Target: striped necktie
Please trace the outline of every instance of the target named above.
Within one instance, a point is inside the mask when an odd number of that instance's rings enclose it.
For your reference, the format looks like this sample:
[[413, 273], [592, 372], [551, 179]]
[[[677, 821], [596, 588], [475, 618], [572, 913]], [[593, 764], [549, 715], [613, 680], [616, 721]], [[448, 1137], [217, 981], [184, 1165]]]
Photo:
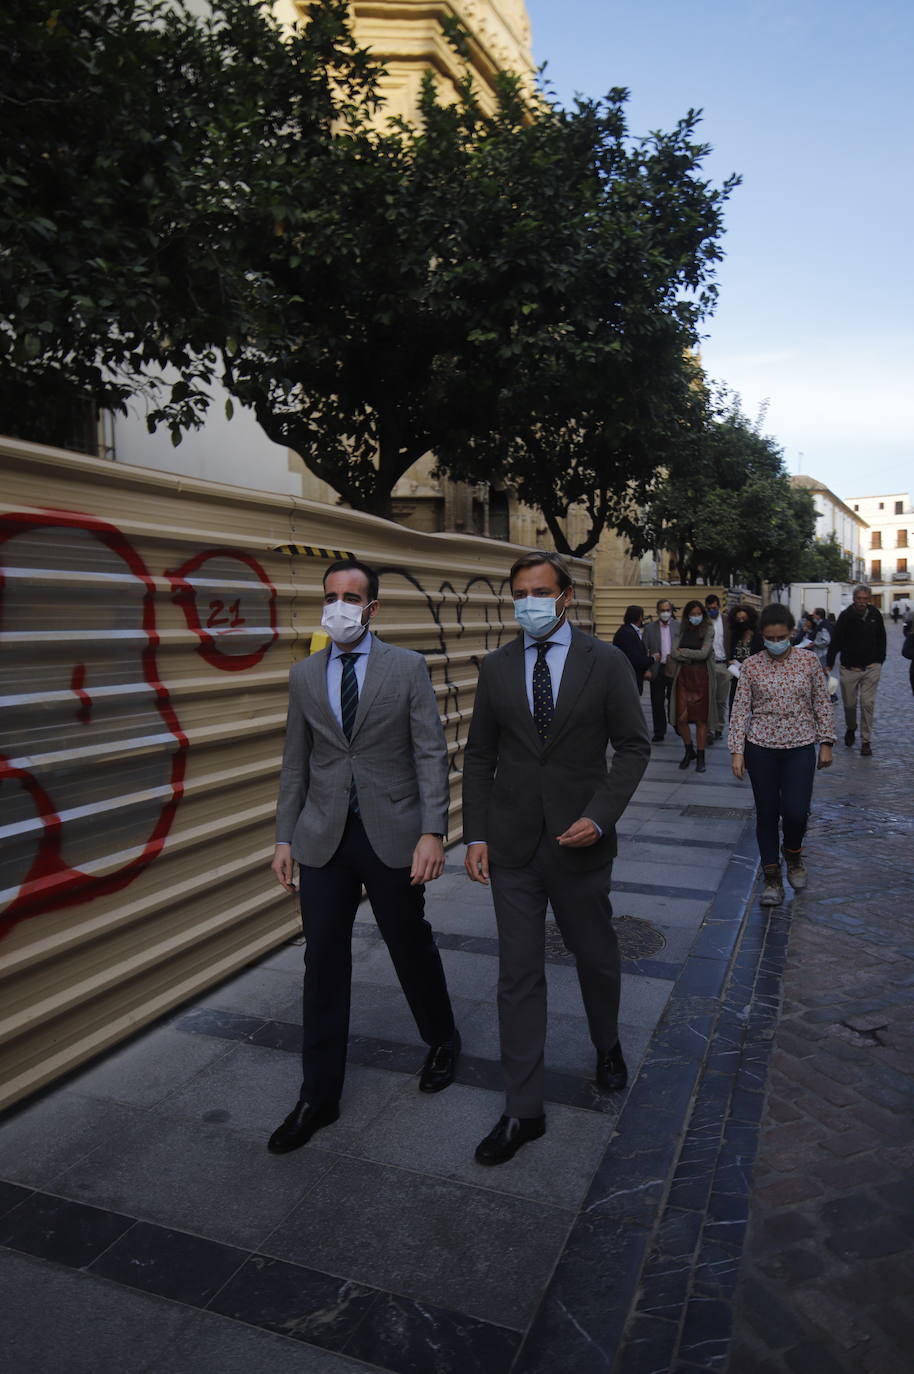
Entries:
[[[358, 706], [359, 692], [355, 666], [357, 655], [353, 653], [339, 655], [342, 664], [341, 687], [341, 724], [347, 740], [351, 739]], [[356, 816], [360, 813], [354, 777], [351, 782], [349, 798], [349, 808]]]
[[537, 657], [532, 676], [533, 710], [534, 721], [542, 742], [545, 743], [549, 734], [554, 714], [554, 706], [551, 675], [546, 659], [546, 654], [553, 645], [551, 640], [536, 645]]

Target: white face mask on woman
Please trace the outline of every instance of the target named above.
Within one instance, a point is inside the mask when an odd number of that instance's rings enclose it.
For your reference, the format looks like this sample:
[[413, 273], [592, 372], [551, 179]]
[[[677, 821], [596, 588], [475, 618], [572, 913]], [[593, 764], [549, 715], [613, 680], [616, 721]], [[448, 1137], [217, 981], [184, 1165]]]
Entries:
[[689, 615], [689, 621], [691, 625], [696, 626], [701, 625], [703, 617], [700, 615]]

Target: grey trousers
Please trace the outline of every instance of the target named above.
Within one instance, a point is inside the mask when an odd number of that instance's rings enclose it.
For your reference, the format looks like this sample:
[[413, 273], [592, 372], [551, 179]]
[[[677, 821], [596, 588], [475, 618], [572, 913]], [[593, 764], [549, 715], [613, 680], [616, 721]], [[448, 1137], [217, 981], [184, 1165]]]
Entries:
[[859, 694], [860, 708], [860, 725], [862, 742], [870, 742], [872, 734], [876, 693], [881, 674], [882, 666], [879, 662], [862, 669], [847, 669], [842, 665], [840, 669], [840, 682], [844, 708], [846, 728], [850, 730], [856, 730], [857, 699]]
[[727, 718], [727, 711], [730, 693], [730, 685], [734, 679], [730, 676], [727, 662], [715, 662], [715, 675], [714, 679], [717, 713], [717, 730], [722, 733], [725, 729]]
[[499, 940], [498, 1005], [502, 1064], [506, 1089], [506, 1115], [523, 1118], [542, 1115], [544, 1108], [544, 1049], [546, 1033], [547, 1002], [545, 968], [545, 916], [548, 901], [568, 949], [574, 956], [591, 1038], [596, 1051], [610, 1051], [617, 1042], [621, 968], [609, 894], [612, 862], [590, 873], [572, 873], [556, 858], [554, 842], [543, 835], [532, 861], [524, 868], [489, 867]]

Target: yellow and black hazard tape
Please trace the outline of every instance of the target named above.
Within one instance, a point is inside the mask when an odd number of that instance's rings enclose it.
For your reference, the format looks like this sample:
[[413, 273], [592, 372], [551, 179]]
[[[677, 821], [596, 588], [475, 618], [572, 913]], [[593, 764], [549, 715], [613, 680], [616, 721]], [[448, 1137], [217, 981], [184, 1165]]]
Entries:
[[349, 551], [332, 549], [295, 543], [274, 546], [273, 551], [289, 555], [300, 555], [317, 558], [329, 561], [348, 560], [355, 560], [356, 555]]

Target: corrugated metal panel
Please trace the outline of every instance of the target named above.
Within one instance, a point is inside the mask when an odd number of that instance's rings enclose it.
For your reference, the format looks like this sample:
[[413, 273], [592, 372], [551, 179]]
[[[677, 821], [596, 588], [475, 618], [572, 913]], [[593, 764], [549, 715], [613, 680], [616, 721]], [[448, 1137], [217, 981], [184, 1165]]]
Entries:
[[[268, 869], [289, 667], [308, 647], [320, 617], [321, 573], [337, 551], [350, 551], [382, 570], [380, 634], [426, 654], [453, 760], [452, 835], [458, 836], [460, 762], [481, 656], [514, 631], [503, 579], [517, 547], [464, 535], [422, 535], [374, 518], [304, 501], [190, 480], [0, 439], [4, 481], [0, 534], [3, 727], [0, 786], [0, 1106], [9, 1104], [286, 939], [299, 925], [294, 902], [279, 890]], [[577, 564], [579, 624], [591, 625], [589, 563]]]
[[[601, 639], [611, 642], [615, 633], [622, 624], [625, 610], [629, 605], [637, 604], [643, 606], [646, 618], [654, 616], [657, 600], [670, 598], [680, 613], [686, 601], [697, 598], [703, 601], [708, 594], [715, 593], [720, 597], [723, 605], [727, 604], [728, 590], [720, 586], [652, 585], [635, 586], [611, 585], [597, 586], [593, 594], [593, 612], [595, 624], [595, 632]], [[758, 606], [759, 598], [751, 594], [742, 593], [741, 599]]]

